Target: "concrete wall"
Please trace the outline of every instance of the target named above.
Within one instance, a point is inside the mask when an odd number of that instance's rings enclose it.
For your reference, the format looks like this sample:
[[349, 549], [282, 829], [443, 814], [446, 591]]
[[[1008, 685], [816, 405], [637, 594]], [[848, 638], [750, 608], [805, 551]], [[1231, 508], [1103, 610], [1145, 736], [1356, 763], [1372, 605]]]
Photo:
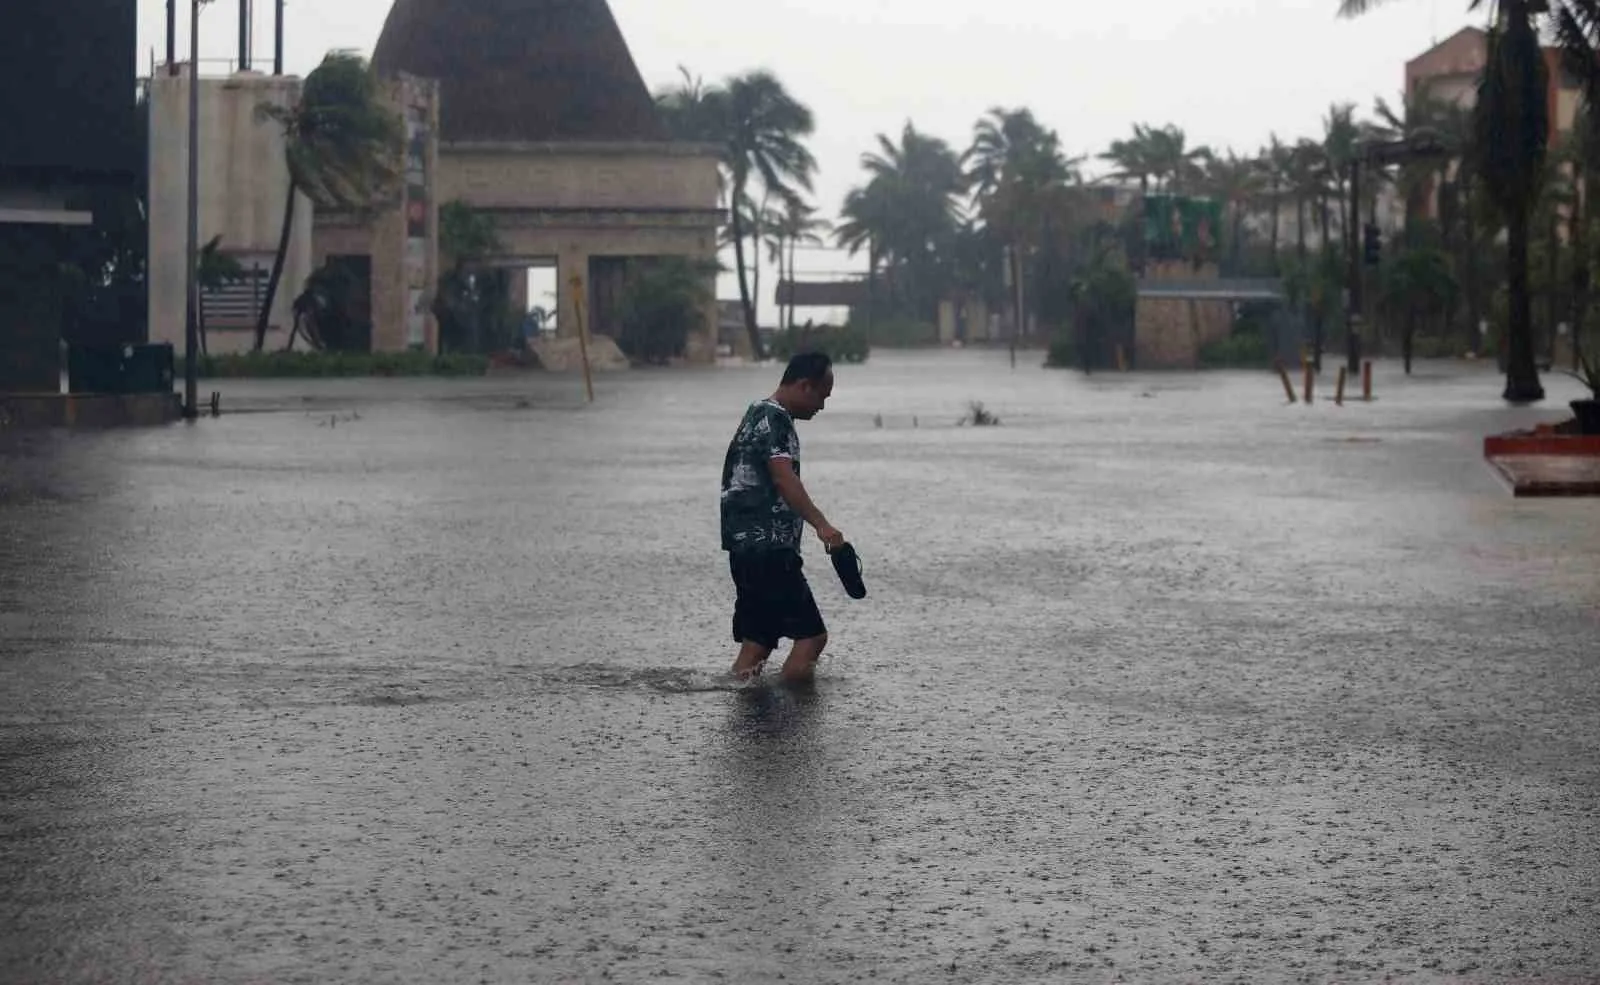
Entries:
[[[1230, 336], [1233, 325], [1233, 307], [1231, 302], [1212, 300], [1141, 299], [1137, 303], [1135, 329], [1135, 362], [1140, 369], [1186, 369], [1197, 367], [1200, 347], [1208, 342]], [[1204, 265], [1197, 270], [1192, 264], [1180, 262], [1151, 264], [1147, 272], [1149, 280], [1167, 282], [1212, 281], [1219, 277], [1216, 265]]]
[[[488, 266], [526, 267], [543, 261], [557, 267], [559, 331], [565, 336], [574, 332], [574, 297], [569, 286], [575, 276], [584, 282], [586, 319], [593, 315], [594, 259], [663, 256], [716, 258], [719, 190], [716, 152], [704, 147], [669, 144], [566, 144], [442, 145], [429, 136], [426, 181], [420, 201], [429, 221], [425, 287], [406, 281], [407, 217], [402, 206], [360, 227], [330, 216], [319, 221], [313, 253], [319, 263], [331, 254], [370, 254], [373, 268], [373, 343], [375, 350], [405, 349], [411, 342], [405, 326], [417, 301], [431, 302], [440, 262], [437, 239], [438, 209], [456, 200], [493, 215], [503, 253], [484, 259]], [[430, 82], [403, 78], [391, 84], [397, 102], [428, 106], [435, 134], [440, 107]], [[707, 301], [705, 329], [690, 340], [690, 356], [703, 361], [714, 356], [716, 305]], [[437, 326], [428, 315], [427, 346], [437, 348]]]
[[[1405, 67], [1406, 92], [1415, 92], [1425, 80], [1434, 80], [1430, 85], [1431, 92], [1440, 99], [1453, 98], [1460, 95], [1459, 84], [1472, 85], [1476, 82], [1441, 78], [1450, 76], [1474, 77], [1484, 69], [1487, 55], [1487, 34], [1478, 28], [1465, 28], [1407, 63]], [[1453, 87], [1448, 95], [1441, 88], [1448, 82]]]
[[693, 145], [659, 144], [570, 144], [446, 145], [438, 188], [442, 202], [463, 199], [480, 208], [697, 210], [718, 208], [717, 158], [713, 151]]
[[[602, 257], [684, 256], [713, 260], [717, 257], [717, 229], [721, 218], [716, 150], [696, 145], [648, 143], [568, 144], [443, 145], [439, 157], [438, 200], [443, 203], [459, 200], [494, 214], [504, 254], [489, 262], [517, 266], [535, 260], [554, 261], [557, 268], [558, 328], [563, 336], [575, 331], [573, 278], [584, 282], [586, 319], [594, 312], [591, 260]], [[690, 358], [706, 362], [714, 356], [718, 316], [715, 300], [707, 300], [704, 327], [689, 340]]]
[[[226, 78], [201, 78], [199, 97], [199, 246], [221, 234], [221, 248], [246, 266], [270, 271], [282, 224], [288, 180], [282, 133], [276, 124], [256, 118], [259, 104], [290, 105], [299, 96], [299, 79], [245, 73]], [[158, 76], [151, 80], [149, 263], [150, 340], [173, 342], [182, 352], [185, 317], [185, 267], [187, 227], [188, 77]], [[281, 346], [292, 322], [292, 303], [312, 269], [312, 208], [305, 196], [297, 196], [295, 222], [284, 274], [272, 312], [268, 347]], [[209, 352], [222, 353], [249, 349], [254, 334], [246, 328], [209, 326]]]

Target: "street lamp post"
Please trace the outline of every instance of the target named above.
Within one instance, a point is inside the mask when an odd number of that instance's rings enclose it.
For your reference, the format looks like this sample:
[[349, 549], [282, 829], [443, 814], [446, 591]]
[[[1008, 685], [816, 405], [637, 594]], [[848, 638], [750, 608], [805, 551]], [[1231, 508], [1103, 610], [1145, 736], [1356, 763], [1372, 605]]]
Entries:
[[198, 416], [197, 393], [198, 371], [198, 293], [197, 272], [198, 250], [198, 210], [199, 68], [199, 21], [200, 9], [205, 0], [191, 0], [189, 97], [188, 103], [187, 215], [185, 347], [185, 392], [183, 415], [191, 420]]
[[1348, 279], [1346, 305], [1347, 329], [1347, 369], [1352, 378], [1360, 371], [1363, 300], [1363, 275], [1361, 263], [1361, 241], [1356, 232], [1359, 225], [1361, 193], [1360, 188], [1361, 167], [1360, 154], [1352, 156], [1349, 179], [1350, 197], [1346, 233], [1348, 261]]

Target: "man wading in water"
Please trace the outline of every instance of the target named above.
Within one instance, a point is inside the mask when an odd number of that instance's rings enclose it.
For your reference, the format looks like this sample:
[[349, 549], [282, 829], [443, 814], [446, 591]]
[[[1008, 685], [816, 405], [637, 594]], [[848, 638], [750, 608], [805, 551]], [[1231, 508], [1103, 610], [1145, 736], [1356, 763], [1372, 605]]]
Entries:
[[737, 593], [732, 634], [741, 647], [731, 672], [741, 680], [756, 676], [782, 638], [795, 641], [781, 672], [785, 682], [810, 681], [828, 638], [825, 625], [803, 572], [800, 548], [804, 525], [809, 524], [829, 551], [846, 543], [843, 535], [829, 523], [810, 498], [800, 478], [800, 444], [794, 421], [812, 419], [825, 405], [834, 385], [831, 360], [824, 354], [806, 353], [792, 358], [774, 395], [749, 406], [728, 448], [721, 480], [721, 535]]

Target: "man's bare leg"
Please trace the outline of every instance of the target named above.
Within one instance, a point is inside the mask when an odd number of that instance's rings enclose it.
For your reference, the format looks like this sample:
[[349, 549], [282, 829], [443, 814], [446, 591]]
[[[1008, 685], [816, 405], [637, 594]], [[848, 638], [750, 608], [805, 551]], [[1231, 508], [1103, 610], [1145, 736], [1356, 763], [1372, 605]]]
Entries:
[[740, 680], [747, 680], [759, 675], [763, 665], [772, 653], [772, 648], [750, 641], [744, 641], [731, 671], [734, 677]]
[[781, 671], [781, 679], [788, 683], [804, 683], [813, 680], [816, 665], [828, 641], [828, 637], [825, 633], [815, 637], [795, 641]]

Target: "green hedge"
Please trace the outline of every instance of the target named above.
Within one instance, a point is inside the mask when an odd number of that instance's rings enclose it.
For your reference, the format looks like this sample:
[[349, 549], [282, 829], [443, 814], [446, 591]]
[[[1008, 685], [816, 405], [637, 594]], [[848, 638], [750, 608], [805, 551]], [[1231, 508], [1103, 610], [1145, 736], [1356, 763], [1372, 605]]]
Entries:
[[1272, 353], [1267, 341], [1258, 335], [1245, 334], [1211, 341], [1201, 347], [1199, 355], [1200, 365], [1205, 368], [1267, 368], [1271, 365]]
[[861, 326], [858, 320], [851, 321], [851, 328], [865, 327], [870, 345], [888, 348], [911, 348], [937, 345], [939, 341], [938, 327], [934, 324], [903, 316], [890, 316], [877, 318], [868, 326]]
[[[456, 377], [485, 375], [489, 361], [483, 356], [463, 354], [434, 355], [415, 351], [392, 353], [290, 352], [279, 351], [201, 357], [198, 370], [200, 376], [208, 378], [286, 378], [433, 376]], [[183, 366], [180, 358], [177, 372], [182, 376]]]
[[1066, 332], [1059, 332], [1052, 336], [1047, 353], [1045, 365], [1049, 368], [1075, 368], [1079, 366], [1075, 341]]
[[826, 353], [835, 363], [861, 363], [868, 358], [871, 348], [865, 333], [856, 327], [817, 326], [810, 329], [799, 327], [779, 332], [773, 338], [770, 354], [775, 359], [786, 361], [797, 353], [810, 351]]

